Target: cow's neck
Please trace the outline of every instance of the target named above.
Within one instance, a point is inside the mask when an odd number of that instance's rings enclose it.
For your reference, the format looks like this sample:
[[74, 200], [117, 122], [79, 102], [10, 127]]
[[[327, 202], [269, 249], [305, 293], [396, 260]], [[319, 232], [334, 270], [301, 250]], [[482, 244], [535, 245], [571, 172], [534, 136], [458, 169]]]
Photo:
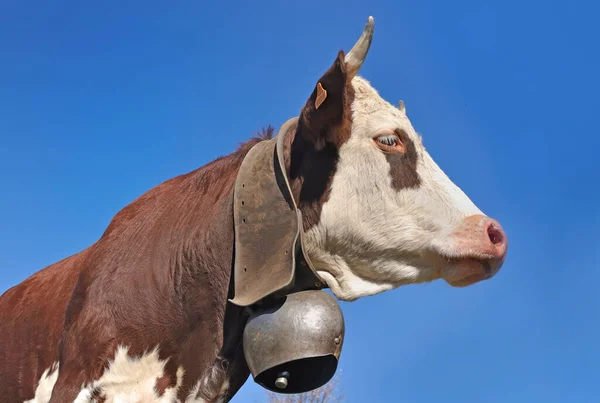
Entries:
[[190, 174], [191, 192], [189, 196], [194, 202], [189, 212], [180, 212], [200, 224], [189, 225], [187, 233], [179, 238], [179, 245], [172, 260], [177, 263], [171, 267], [172, 285], [181, 298], [191, 332], [188, 342], [182, 344], [181, 356], [197, 360], [199, 346], [215, 349], [206, 358], [211, 357], [201, 375], [189, 377], [198, 379], [198, 383], [193, 385], [198, 391], [198, 396], [206, 401], [226, 401], [233, 396], [250, 375], [242, 352], [242, 335], [248, 312], [244, 309], [227, 302], [232, 296], [231, 274], [233, 269], [234, 239], [233, 208], [233, 195], [236, 176], [245, 155], [257, 141], [256, 139], [245, 144], [236, 153], [218, 160]]
[[[174, 179], [178, 182], [168, 205], [163, 213], [166, 217], [161, 245], [166, 245], [169, 255], [169, 270], [165, 273], [164, 267], [152, 265], [152, 270], [168, 275], [164, 283], [183, 301], [187, 316], [192, 324], [198, 322], [210, 306], [210, 312], [218, 312], [222, 320], [228, 295], [233, 259], [234, 234], [233, 215], [233, 195], [235, 179], [242, 161], [247, 152], [258, 140], [254, 140], [243, 145], [237, 152], [214, 161], [193, 172]], [[217, 336], [222, 337], [220, 330]]]
[[[248, 316], [248, 311], [227, 302], [232, 296], [231, 274], [233, 267], [234, 249], [233, 196], [236, 177], [244, 157], [258, 139], [254, 139], [244, 145], [235, 153], [215, 161], [190, 174], [182, 184], [183, 192], [177, 199], [189, 198], [188, 209], [176, 211], [186, 231], [177, 236], [178, 247], [172, 249], [176, 254], [170, 258], [175, 263], [171, 268], [172, 287], [185, 303], [184, 308], [191, 330], [190, 343], [183, 343], [181, 357], [197, 357], [198, 340], [202, 340], [202, 345], [209, 345], [203, 340], [212, 339], [214, 349], [210, 363], [206, 363], [204, 372], [200, 375], [199, 396], [206, 401], [217, 401], [219, 396], [226, 401], [240, 388], [250, 374], [243, 356], [242, 345], [243, 329]], [[299, 161], [308, 156], [321, 169], [328, 171], [332, 168], [320, 162], [331, 160], [331, 150], [327, 149], [317, 152], [312, 145], [302, 140], [294, 142], [297, 127], [293, 126], [287, 133], [279, 133], [286, 136], [284, 150], [287, 173], [296, 199], [305, 213], [305, 228], [314, 225], [318, 216], [327, 183], [312, 183], [320, 176], [310, 168], [313, 164], [290, 166], [289, 162], [294, 152]], [[316, 187], [315, 192], [301, 195], [301, 190], [307, 186]], [[209, 311], [211, 318], [205, 316]]]

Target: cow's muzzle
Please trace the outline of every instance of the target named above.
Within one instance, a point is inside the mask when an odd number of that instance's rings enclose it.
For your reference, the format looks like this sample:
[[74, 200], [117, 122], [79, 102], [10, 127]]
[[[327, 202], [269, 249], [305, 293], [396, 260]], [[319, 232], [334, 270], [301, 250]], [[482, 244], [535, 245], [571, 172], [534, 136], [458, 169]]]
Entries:
[[442, 276], [451, 286], [463, 287], [491, 278], [500, 270], [506, 258], [508, 249], [508, 241], [507, 236], [500, 224], [495, 220], [483, 215], [474, 215], [466, 218], [450, 238], [452, 249], [447, 255], [447, 263], [442, 271]]

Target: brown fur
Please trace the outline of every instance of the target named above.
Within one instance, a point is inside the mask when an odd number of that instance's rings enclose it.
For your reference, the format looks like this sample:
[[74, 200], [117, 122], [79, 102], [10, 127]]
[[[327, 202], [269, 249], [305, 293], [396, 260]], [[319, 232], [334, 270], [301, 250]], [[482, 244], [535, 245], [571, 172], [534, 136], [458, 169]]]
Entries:
[[307, 230], [318, 223], [322, 205], [327, 201], [331, 185], [338, 161], [338, 149], [350, 138], [352, 121], [351, 106], [354, 99], [354, 90], [346, 73], [344, 61], [344, 53], [340, 50], [333, 65], [318, 81], [327, 92], [327, 97], [319, 109], [315, 108], [315, 102], [317, 95], [317, 86], [304, 106], [296, 129], [300, 136], [296, 135], [291, 146], [291, 165], [289, 169], [289, 176], [293, 180], [292, 190], [302, 212], [304, 221], [304, 229]]
[[[187, 174], [170, 179], [147, 192], [117, 213], [99, 240], [88, 248], [40, 271], [4, 293], [0, 299], [0, 344], [4, 352], [0, 363], [0, 395], [2, 401], [23, 401], [32, 398], [40, 376], [54, 362], [60, 360], [60, 371], [50, 402], [72, 401], [84, 385], [100, 377], [119, 344], [129, 346], [129, 355], [141, 355], [158, 346], [161, 359], [169, 358], [164, 377], [158, 380], [155, 389], [159, 394], [176, 382], [176, 368], [181, 366], [186, 370], [179, 398], [184, 397], [200, 378], [205, 379], [208, 390], [200, 391], [213, 397], [217, 386], [227, 379], [230, 385], [225, 398], [230, 399], [245, 382], [249, 374], [241, 346], [241, 336], [247, 313], [229, 303], [233, 254], [232, 192], [237, 172], [244, 157], [254, 144], [272, 136], [274, 130], [269, 126], [257, 137], [244, 144], [235, 152]], [[314, 92], [302, 110], [299, 126], [286, 137], [286, 161], [295, 197], [305, 217], [305, 228], [318, 222], [322, 204], [326, 200], [337, 160], [337, 149], [350, 135], [350, 106], [353, 96], [346, 77], [342, 51], [333, 66], [320, 80], [328, 92], [328, 97], [318, 110], [314, 109]]]
[[392, 180], [392, 187], [398, 191], [405, 188], [411, 188], [418, 187], [421, 182], [417, 172], [417, 161], [418, 155], [414, 144], [408, 135], [408, 134], [401, 130], [396, 130], [396, 133], [405, 147], [405, 152], [401, 153], [386, 153], [386, 158], [390, 166], [390, 173]]
[[57, 360], [65, 310], [69, 295], [75, 283], [83, 254], [78, 254], [53, 264], [6, 291], [0, 299], [0, 344], [2, 351], [0, 355], [0, 401], [5, 402], [23, 401], [32, 398], [34, 389], [43, 372]]

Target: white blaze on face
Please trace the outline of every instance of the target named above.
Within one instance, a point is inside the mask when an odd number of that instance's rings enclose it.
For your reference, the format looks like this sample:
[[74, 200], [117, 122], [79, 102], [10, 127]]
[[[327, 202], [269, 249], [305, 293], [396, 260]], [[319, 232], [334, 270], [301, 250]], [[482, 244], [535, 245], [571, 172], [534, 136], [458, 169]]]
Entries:
[[[352, 81], [355, 97], [352, 107], [352, 130], [350, 138], [339, 149], [339, 159], [328, 200], [323, 206], [319, 223], [307, 232], [307, 250], [319, 273], [339, 299], [353, 300], [362, 296], [371, 295], [405, 284], [431, 281], [440, 277], [441, 268], [435, 264], [436, 257], [460, 254], [453, 243], [452, 235], [467, 216], [483, 214], [472, 202], [444, 173], [427, 153], [404, 111], [383, 100], [367, 81], [357, 76]], [[416, 172], [419, 183], [401, 188], [394, 186], [393, 176], [399, 173], [391, 168], [392, 164], [374, 140], [378, 134], [399, 131], [405, 132], [416, 151]]]

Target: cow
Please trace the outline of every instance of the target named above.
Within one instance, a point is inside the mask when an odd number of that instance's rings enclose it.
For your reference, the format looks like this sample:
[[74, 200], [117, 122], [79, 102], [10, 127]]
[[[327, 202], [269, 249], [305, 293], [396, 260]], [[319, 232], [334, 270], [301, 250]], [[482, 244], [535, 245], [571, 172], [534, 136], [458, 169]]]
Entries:
[[[240, 342], [249, 309], [232, 304], [232, 267], [234, 259], [233, 189], [240, 166], [251, 147], [274, 136], [271, 128], [241, 144], [238, 149], [199, 168], [158, 184], [118, 212], [95, 244], [41, 270], [5, 292], [0, 298], [0, 399], [4, 402], [60, 403], [65, 402], [229, 402], [250, 375]], [[297, 116], [297, 124], [284, 134], [284, 161], [294, 199], [301, 213], [307, 255], [332, 294], [341, 301], [352, 301], [407, 285], [444, 279], [450, 286], [465, 287], [493, 277], [505, 262], [508, 238], [498, 222], [484, 214], [432, 159], [409, 120], [403, 101], [397, 107], [383, 99], [367, 80], [358, 75], [370, 47], [374, 24], [371, 16], [361, 36], [349, 53], [339, 50], [329, 69], [319, 78]]]

